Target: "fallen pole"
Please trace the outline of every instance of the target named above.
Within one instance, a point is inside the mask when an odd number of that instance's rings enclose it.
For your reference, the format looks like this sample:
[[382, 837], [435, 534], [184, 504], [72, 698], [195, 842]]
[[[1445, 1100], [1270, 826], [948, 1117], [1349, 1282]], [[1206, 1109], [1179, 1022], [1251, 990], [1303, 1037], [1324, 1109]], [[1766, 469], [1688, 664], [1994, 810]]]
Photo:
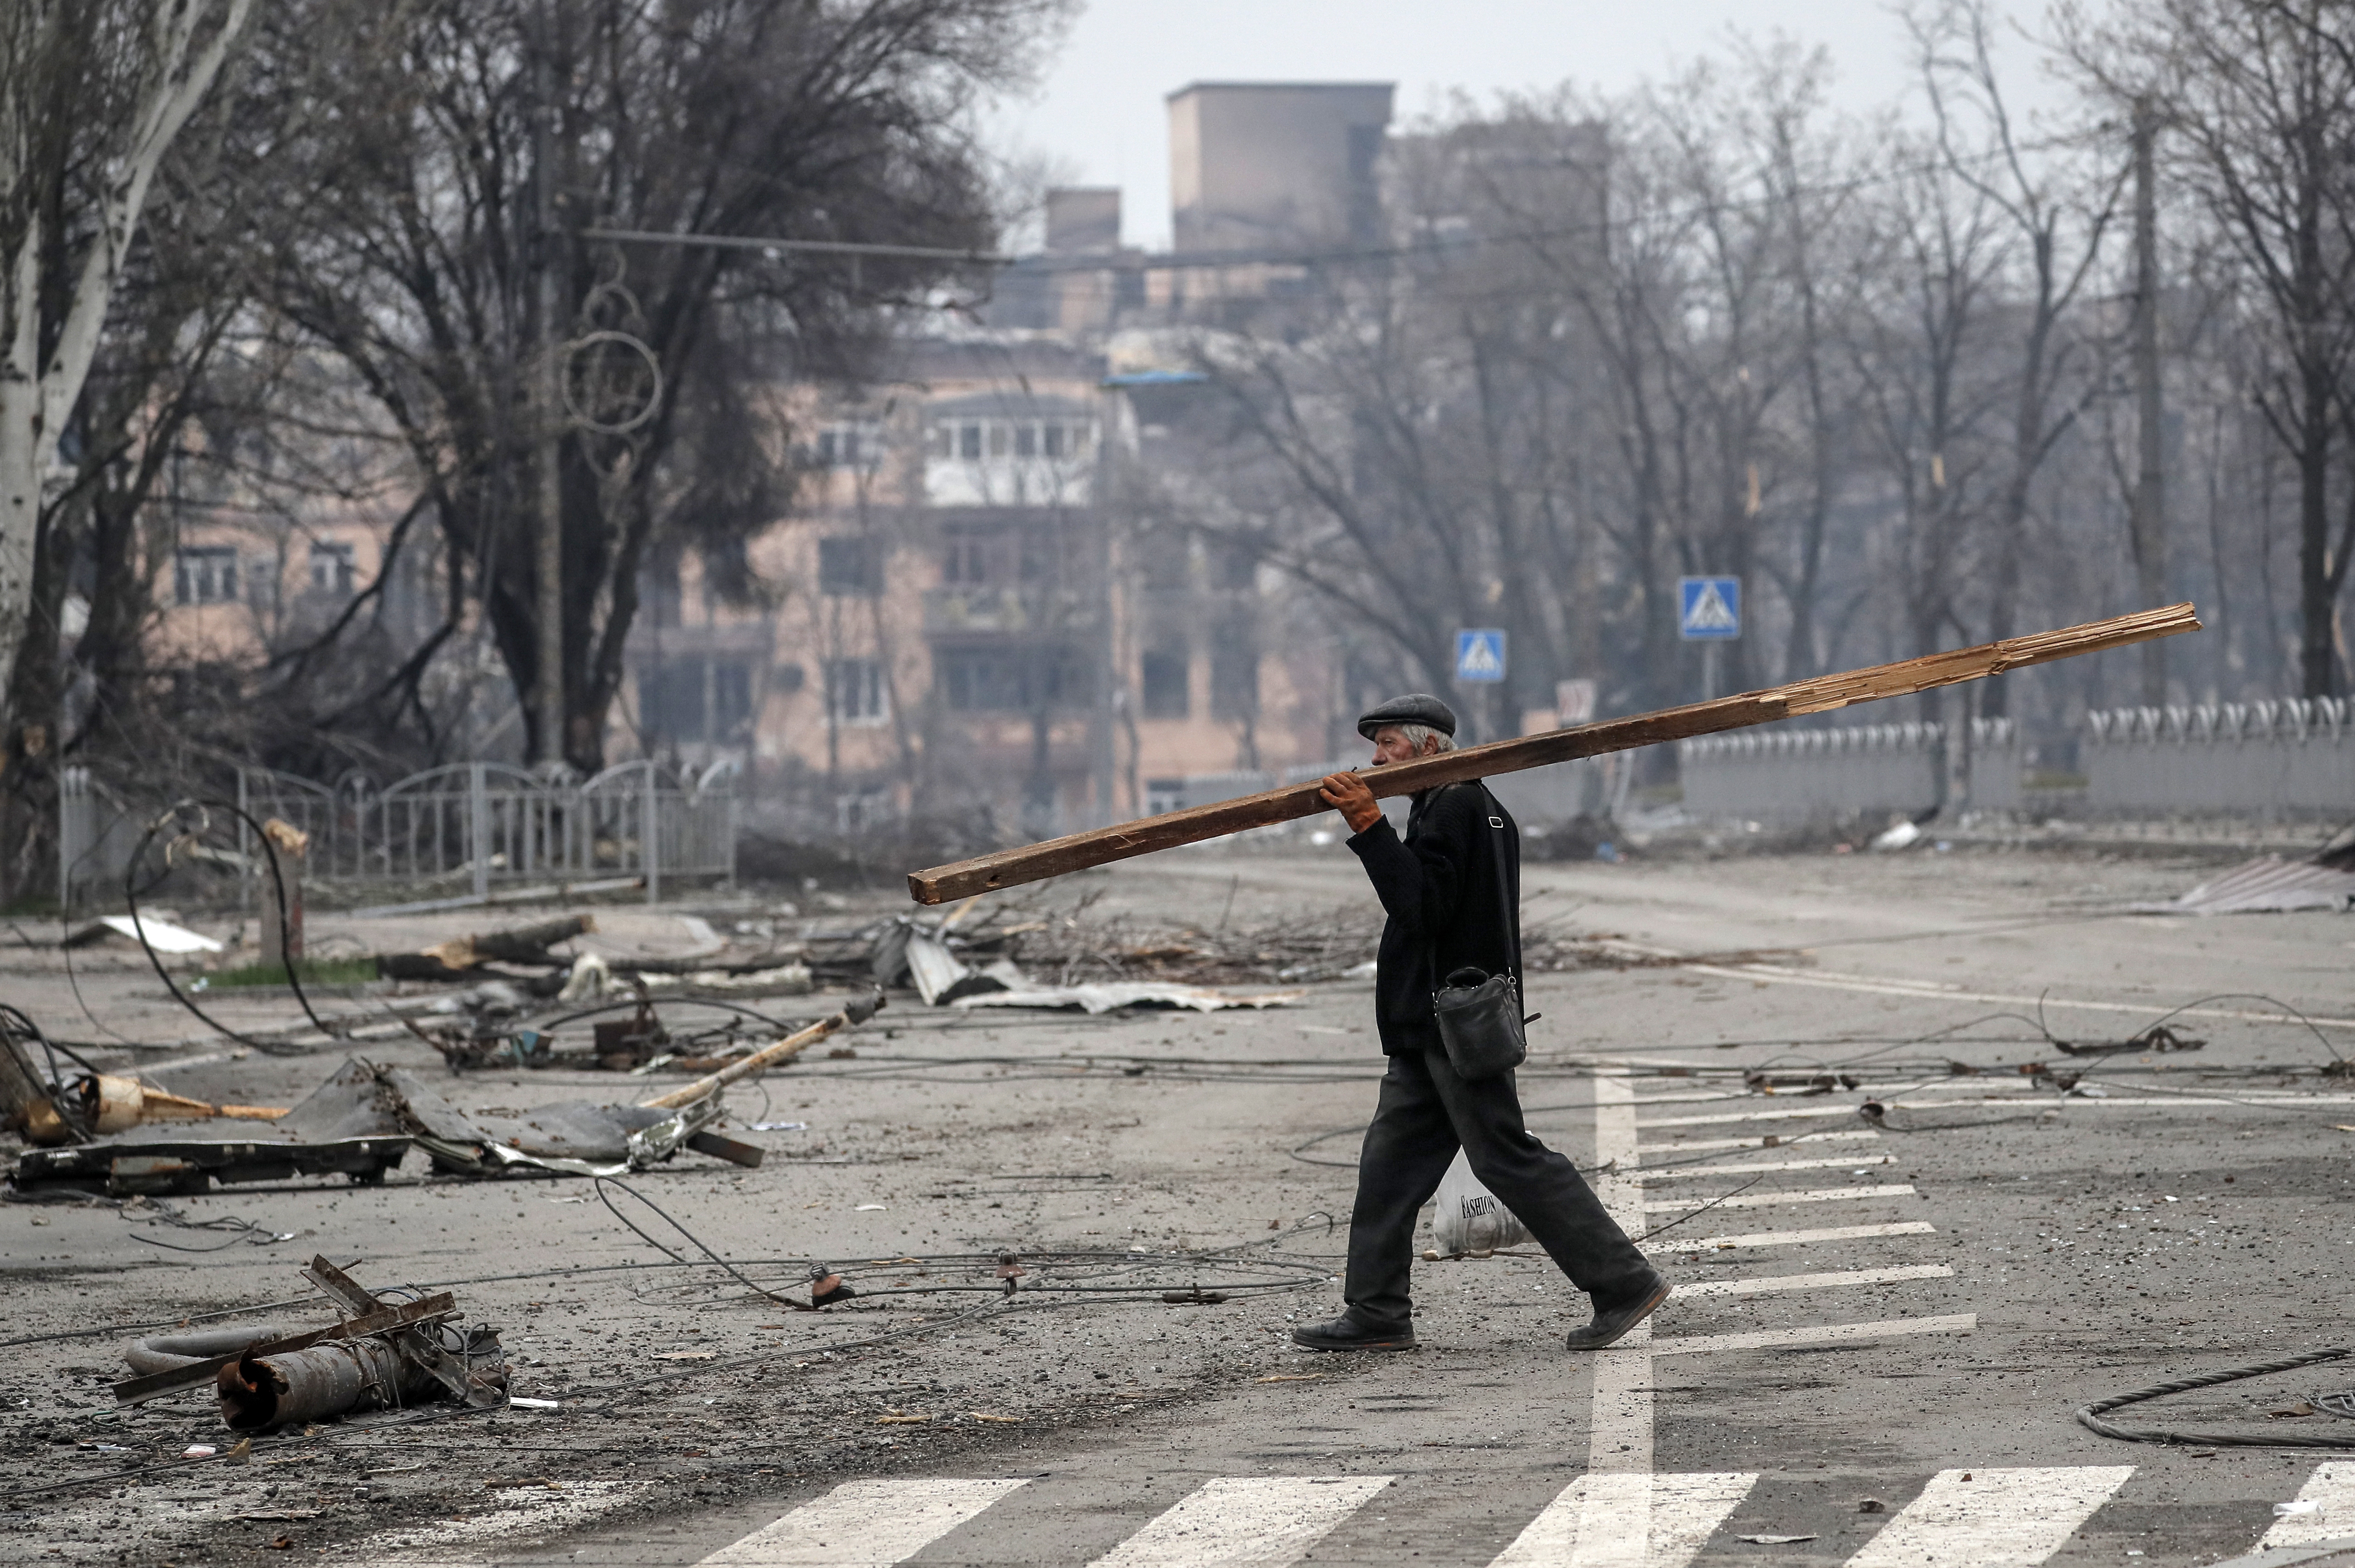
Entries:
[[663, 1095], [640, 1102], [644, 1108], [674, 1108], [692, 1104], [748, 1075], [789, 1061], [815, 1044], [843, 1028], [866, 1022], [884, 1004], [881, 993], [872, 992], [851, 1002], [848, 1006], [714, 1073]]
[[[1378, 799], [1413, 793], [1437, 786], [1697, 736], [1966, 682], [2022, 668], [2200, 629], [2192, 604], [2182, 604], [1881, 665], [1698, 704], [1489, 744], [1368, 770], [1364, 779]], [[1058, 838], [908, 874], [914, 901], [930, 906], [1328, 810], [1316, 780], [1300, 784]]]

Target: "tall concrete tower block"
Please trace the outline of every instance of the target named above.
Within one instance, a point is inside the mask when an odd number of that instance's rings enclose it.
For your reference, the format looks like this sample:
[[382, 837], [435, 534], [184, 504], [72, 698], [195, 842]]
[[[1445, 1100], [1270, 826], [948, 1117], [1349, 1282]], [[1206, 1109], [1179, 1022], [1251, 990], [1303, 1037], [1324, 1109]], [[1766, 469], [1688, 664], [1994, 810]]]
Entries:
[[1121, 234], [1121, 192], [1118, 187], [1060, 187], [1050, 189], [1045, 196], [1045, 249], [1050, 255], [1112, 251], [1119, 249]]
[[1379, 238], [1380, 212], [1376, 166], [1391, 111], [1393, 83], [1194, 83], [1169, 95], [1174, 243], [1179, 252], [1250, 250], [1369, 242]]

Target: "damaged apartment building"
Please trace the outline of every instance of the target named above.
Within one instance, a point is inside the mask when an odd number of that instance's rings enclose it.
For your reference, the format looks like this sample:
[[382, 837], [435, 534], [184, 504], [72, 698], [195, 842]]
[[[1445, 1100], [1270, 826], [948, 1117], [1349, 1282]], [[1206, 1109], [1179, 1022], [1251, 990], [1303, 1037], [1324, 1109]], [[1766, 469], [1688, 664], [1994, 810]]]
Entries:
[[[903, 336], [868, 385], [783, 387], [773, 401], [802, 473], [790, 514], [746, 542], [742, 562], [761, 591], [726, 595], [694, 552], [644, 573], [607, 758], [653, 757], [699, 772], [732, 767], [744, 822], [796, 838], [860, 834], [907, 819], [963, 821], [986, 837], [1068, 831], [1318, 774], [1359, 748], [1348, 722], [1364, 694], [1328, 620], [1244, 538], [1200, 533], [1166, 503], [1171, 486], [1208, 462], [1220, 394], [1185, 365], [1186, 329], [1247, 330], [1305, 276], [1293, 256], [1376, 238], [1381, 220], [1378, 177], [1392, 91], [1387, 84], [1196, 84], [1169, 95], [1175, 250], [1163, 254], [1124, 246], [1118, 191], [1067, 188], [1048, 194], [1042, 248], [996, 273], [981, 305]], [[216, 525], [183, 525], [163, 637], [223, 653], [272, 644], [281, 599], [316, 619], [369, 585], [386, 529], [341, 516], [288, 545]], [[522, 732], [504, 692], [484, 702], [463, 743], [487, 760], [519, 758]], [[402, 594], [430, 610], [435, 586], [422, 580]]]
[[[1218, 397], [1170, 346], [1176, 327], [1241, 325], [1302, 275], [1284, 255], [1373, 238], [1380, 222], [1376, 171], [1391, 101], [1388, 84], [1195, 84], [1169, 97], [1176, 251], [1158, 255], [1123, 246], [1118, 191], [1063, 188], [1047, 194], [1043, 249], [999, 275], [978, 325], [901, 342], [893, 371], [855, 397], [813, 393], [797, 435], [807, 478], [796, 512], [751, 546], [750, 566], [786, 592], [754, 625], [719, 607], [655, 618], [640, 632], [636, 667], [647, 743], [700, 761], [731, 745], [744, 752], [753, 814], [799, 832], [857, 833], [884, 818], [980, 816], [994, 832], [1063, 832], [1312, 776], [1355, 752], [1356, 692], [1322, 616], [1243, 540], [1194, 532], [1155, 503], [1168, 478], [1202, 461]], [[690, 582], [669, 603], [698, 599]]]

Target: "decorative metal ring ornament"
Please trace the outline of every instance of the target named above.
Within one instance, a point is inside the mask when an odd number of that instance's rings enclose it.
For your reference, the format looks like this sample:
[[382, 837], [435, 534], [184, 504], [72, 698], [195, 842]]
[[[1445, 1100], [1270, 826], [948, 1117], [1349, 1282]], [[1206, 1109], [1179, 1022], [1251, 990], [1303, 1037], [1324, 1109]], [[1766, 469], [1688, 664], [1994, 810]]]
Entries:
[[[659, 407], [665, 388], [665, 377], [657, 357], [642, 339], [627, 332], [606, 329], [589, 332], [563, 344], [564, 362], [558, 378], [566, 411], [578, 427], [601, 435], [622, 437], [648, 423]], [[583, 408], [575, 386], [577, 369], [587, 355], [607, 344], [618, 345], [642, 360], [650, 386], [625, 418], [608, 418]], [[599, 404], [622, 402], [618, 395], [611, 399], [599, 398]], [[607, 384], [618, 388], [618, 376]]]

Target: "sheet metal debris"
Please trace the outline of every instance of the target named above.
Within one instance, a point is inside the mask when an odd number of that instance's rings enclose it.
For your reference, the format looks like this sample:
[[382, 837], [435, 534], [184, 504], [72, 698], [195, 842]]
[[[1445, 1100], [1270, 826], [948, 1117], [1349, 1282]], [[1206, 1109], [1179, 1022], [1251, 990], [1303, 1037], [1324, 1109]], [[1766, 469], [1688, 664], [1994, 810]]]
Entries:
[[2202, 916], [2315, 909], [2339, 911], [2355, 910], [2355, 872], [2319, 860], [2292, 861], [2270, 854], [2254, 859], [2197, 886], [2174, 900], [2137, 906], [2144, 911]]
[[176, 1138], [143, 1124], [112, 1139], [78, 1147], [32, 1150], [20, 1156], [10, 1179], [16, 1187], [60, 1186], [114, 1194], [203, 1192], [213, 1184], [342, 1172], [360, 1181], [381, 1181], [414, 1147], [427, 1153], [438, 1172], [492, 1177], [520, 1167], [560, 1175], [611, 1176], [645, 1169], [687, 1149], [747, 1166], [759, 1164], [765, 1151], [713, 1131], [727, 1086], [761, 1072], [783, 1066], [837, 1031], [868, 1021], [884, 1003], [872, 992], [836, 1012], [686, 1085], [634, 1106], [575, 1100], [517, 1112], [464, 1111], [414, 1073], [352, 1058], [314, 1093], [276, 1120], [239, 1137]]
[[1305, 993], [1296, 991], [1237, 996], [1198, 986], [1129, 982], [1107, 982], [1061, 987], [1008, 990], [963, 997], [949, 1004], [961, 1009], [993, 1007], [1056, 1010], [1077, 1009], [1094, 1015], [1129, 1007], [1148, 1007], [1210, 1012], [1231, 1009], [1263, 1009], [1289, 1004]]

